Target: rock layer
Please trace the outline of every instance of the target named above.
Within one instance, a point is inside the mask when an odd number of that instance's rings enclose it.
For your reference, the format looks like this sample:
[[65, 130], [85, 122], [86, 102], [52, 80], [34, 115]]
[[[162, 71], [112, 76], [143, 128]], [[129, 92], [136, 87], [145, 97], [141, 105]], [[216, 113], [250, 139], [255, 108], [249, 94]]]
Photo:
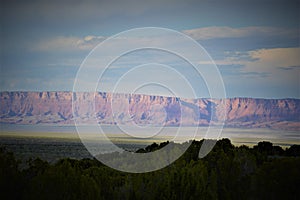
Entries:
[[[82, 93], [62, 92], [0, 92], [0, 99], [1, 104], [0, 115], [0, 123], [25, 124], [52, 123], [61, 124], [70, 124], [74, 123], [74, 119], [82, 123], [88, 123], [95, 118], [99, 123], [110, 124], [118, 123], [123, 124], [129, 124], [133, 123], [140, 124], [165, 125], [174, 126], [183, 125], [188, 126], [193, 125], [206, 126], [210, 124], [214, 125], [219, 124], [224, 113], [226, 117], [225, 125], [229, 127], [266, 127], [280, 129], [287, 129], [300, 130], [300, 99], [266, 99], [246, 98], [212, 99], [184, 99], [173, 97], [154, 96], [134, 94], [115, 94], [99, 92], [95, 93], [86, 92]], [[74, 115], [72, 109], [72, 96], [74, 101]]]

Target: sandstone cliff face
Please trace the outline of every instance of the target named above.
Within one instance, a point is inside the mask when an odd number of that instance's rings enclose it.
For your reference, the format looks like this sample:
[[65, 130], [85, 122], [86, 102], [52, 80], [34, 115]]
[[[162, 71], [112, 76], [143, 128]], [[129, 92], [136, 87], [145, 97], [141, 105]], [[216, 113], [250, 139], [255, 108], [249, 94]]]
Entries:
[[[184, 125], [201, 125], [218, 124], [222, 118], [222, 114], [226, 114], [226, 121], [225, 125], [231, 127], [264, 127], [300, 130], [300, 99], [264, 99], [242, 98], [235, 98], [222, 100], [214, 99], [183, 99], [172, 97], [141, 95], [98, 93], [82, 93], [62, 92], [0, 92], [0, 99], [1, 104], [0, 115], [0, 123], [27, 124], [49, 123], [70, 124], [74, 123], [74, 118], [83, 123], [89, 123], [91, 119], [96, 118], [99, 123], [112, 124], [116, 123], [125, 124], [135, 123], [138, 124], [169, 125], [173, 126]], [[74, 101], [74, 115], [72, 109], [72, 96]]]

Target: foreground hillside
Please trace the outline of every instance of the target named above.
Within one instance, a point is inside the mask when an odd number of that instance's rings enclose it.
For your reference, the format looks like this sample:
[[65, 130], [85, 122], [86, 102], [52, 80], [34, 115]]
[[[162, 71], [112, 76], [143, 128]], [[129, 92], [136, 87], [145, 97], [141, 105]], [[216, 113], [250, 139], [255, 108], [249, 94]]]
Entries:
[[[73, 124], [74, 116], [72, 110], [72, 96], [75, 102], [75, 116], [77, 120], [83, 123], [88, 123], [92, 118], [96, 117], [99, 123], [110, 124], [116, 123], [128, 124], [133, 121], [138, 124], [171, 125], [169, 126], [187, 125], [185, 126], [196, 125], [205, 126], [211, 124], [218, 124], [224, 111], [226, 115], [226, 126], [231, 127], [264, 127], [282, 129], [300, 130], [300, 99], [266, 99], [244, 98], [234, 98], [222, 100], [214, 99], [183, 99], [172, 97], [141, 95], [118, 94], [102, 93], [82, 93], [62, 92], [0, 92], [0, 99], [1, 106], [0, 113], [0, 123], [27, 124], [49, 123], [62, 124]], [[224, 102], [225, 107], [221, 106], [221, 102]], [[190, 116], [186, 119], [184, 115]]]
[[[1, 199], [83, 199], [182, 199], [290, 199], [299, 199], [300, 195], [299, 185], [300, 181], [300, 145], [294, 145], [285, 150], [268, 142], [261, 142], [252, 149], [245, 146], [234, 147], [228, 139], [219, 140], [211, 152], [203, 159], [198, 159], [198, 153], [203, 141], [194, 141], [184, 155], [168, 167], [151, 173], [133, 174], [120, 172], [105, 166], [96, 160], [88, 159], [79, 160], [69, 159], [63, 159], [54, 164], [38, 159], [30, 160], [26, 169], [20, 170], [18, 164], [13, 155], [0, 148], [0, 192]], [[162, 145], [154, 144], [138, 151], [144, 153], [154, 151]]]

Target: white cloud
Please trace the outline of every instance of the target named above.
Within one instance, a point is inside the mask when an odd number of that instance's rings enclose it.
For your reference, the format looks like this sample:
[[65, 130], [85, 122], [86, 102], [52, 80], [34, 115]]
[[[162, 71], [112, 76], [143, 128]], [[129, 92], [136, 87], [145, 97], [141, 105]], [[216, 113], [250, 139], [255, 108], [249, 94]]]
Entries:
[[50, 38], [52, 39], [47, 39], [37, 42], [35, 46], [34, 44], [32, 47], [33, 50], [42, 51], [50, 51], [65, 50], [73, 48], [75, 48], [78, 40], [80, 39], [76, 37], [68, 37], [58, 36], [60, 37]]
[[[262, 49], [254, 51], [249, 52], [249, 54], [254, 60], [245, 64], [243, 71], [247, 73], [251, 73], [251, 72], [263, 74], [268, 74], [268, 77], [262, 77], [264, 82], [267, 81], [275, 87], [285, 85], [288, 87], [292, 87], [299, 86], [300, 68], [299, 70], [300, 62], [300, 48], [276, 48], [272, 49]], [[288, 70], [282, 70], [284, 69], [290, 69]]]
[[[264, 84], [270, 84], [275, 87], [279, 85], [289, 85], [289, 87], [295, 86], [299, 85], [300, 69], [300, 47], [296, 48], [283, 48], [261, 49], [245, 52], [247, 53], [235, 52], [233, 53], [223, 60], [216, 61], [216, 65], [225, 65], [223, 69], [227, 66], [237, 65], [242, 66], [237, 69], [233, 68], [229, 68], [229, 70], [236, 70], [232, 72], [235, 78], [249, 77], [257, 83]], [[243, 56], [239, 56], [240, 53]], [[239, 75], [242, 77], [237, 77]]]
[[102, 36], [95, 36], [89, 35], [83, 38], [84, 39], [80, 39], [77, 41], [77, 45], [79, 49], [84, 50], [89, 50], [93, 49], [96, 45], [105, 40], [106, 38]]
[[81, 37], [83, 38], [71, 36], [67, 37], [65, 36], [61, 36], [53, 38], [43, 40], [39, 42], [31, 48], [32, 50], [39, 51], [68, 51], [85, 50], [89, 50], [93, 49], [96, 45], [105, 40], [105, 37], [101, 36], [97, 36], [87, 35], [89, 36]]
[[295, 67], [295, 68], [300, 66], [300, 50], [299, 46], [294, 48], [281, 48], [261, 49], [245, 52], [226, 52], [227, 56], [224, 60], [215, 60], [216, 65], [244, 65], [244, 70], [251, 71], [268, 71], [271, 67], [271, 69], [288, 68]]
[[256, 26], [249, 27], [235, 28], [224, 26], [213, 26], [211, 27], [206, 27], [195, 29], [188, 30], [184, 30], [183, 32], [191, 37], [196, 40], [203, 40], [219, 38], [237, 38], [255, 36], [275, 36], [294, 37], [298, 37], [299, 35], [299, 30], [295, 29], [278, 28], [272, 27], [254, 27]]
[[[214, 27], [206, 27], [195, 29], [181, 31], [196, 40], [203, 40], [221, 38], [234, 38], [251, 37], [276, 36], [293, 38], [294, 37], [299, 37], [299, 30], [293, 29], [287, 29], [271, 27], [253, 27], [233, 28], [224, 26], [222, 27], [212, 26]], [[66, 51], [87, 50], [91, 50], [98, 44], [107, 38], [103, 36], [88, 35], [83, 37], [67, 36], [60, 36], [53, 38], [46, 39], [39, 42], [35, 45], [31, 46], [31, 49], [41, 51]], [[176, 46], [177, 42], [175, 38], [172, 42], [172, 38], [165, 39], [164, 36], [161, 36], [160, 40], [153, 40], [150, 38], [145, 37], [143, 38], [133, 38], [135, 37], [126, 38], [126, 40], [132, 40], [132, 44], [142, 42], [148, 41], [152, 45], [156, 45], [152, 42], [156, 41], [160, 43], [168, 41], [169, 45], [175, 44]], [[124, 39], [122, 38], [114, 38], [117, 39]], [[116, 45], [119, 43], [117, 41]]]
[[89, 35], [90, 36], [87, 36], [83, 39], [86, 41], [90, 41], [96, 38], [97, 38], [97, 37]]
[[[244, 52], [225, 52], [226, 58], [221, 60], [215, 60], [216, 65], [240, 66], [230, 75], [246, 77], [257, 78], [272, 80], [272, 82], [284, 82], [284, 79], [294, 83], [299, 80], [300, 52], [300, 47], [296, 48], [282, 48], [260, 49]], [[38, 43], [35, 50], [54, 51], [79, 51], [83, 50], [88, 51], [93, 49], [98, 44], [106, 38], [102, 36], [87, 35], [83, 37], [59, 37]], [[275, 35], [287, 35], [292, 36], [292, 32], [290, 30], [286, 30], [274, 28], [250, 27], [240, 28], [236, 29], [227, 27], [208, 27], [196, 30], [203, 30], [197, 32], [197, 38], [205, 39], [220, 37], [244, 37], [256, 34]], [[125, 38], [128, 45], [146, 44], [155, 45], [151, 39], [146, 37], [138, 38], [134, 37]], [[111, 57], [112, 50], [124, 43], [118, 39], [125, 39], [123, 38], [116, 38], [117, 40], [109, 45], [102, 56], [104, 56], [110, 59]], [[129, 55], [128, 65], [141, 62], [139, 60], [147, 61], [147, 57], [142, 54], [133, 59]], [[167, 41], [167, 45], [178, 45], [176, 40], [171, 39]], [[166, 59], [171, 61], [172, 57], [158, 57], [157, 60], [167, 62]], [[204, 59], [198, 64], [211, 64]], [[155, 42], [166, 42], [163, 37]], [[123, 68], [127, 60], [122, 59], [123, 62], [121, 66]], [[91, 60], [90, 63], [98, 63], [97, 58], [95, 61]], [[119, 68], [120, 66], [113, 65], [112, 68]], [[94, 65], [98, 68], [102, 65], [96, 64]], [[189, 48], [182, 45], [181, 48]], [[196, 52], [190, 51], [190, 55]], [[229, 70], [234, 70], [236, 69], [231, 67]], [[153, 59], [151, 56], [149, 60]]]
[[[36, 45], [31, 45], [31, 49], [35, 51], [66, 51], [91, 50], [108, 37], [100, 36], [88, 35], [83, 37], [65, 36], [57, 36], [59, 37], [45, 39], [36, 43]], [[151, 46], [153, 46], [164, 43], [172, 44], [176, 44], [176, 39], [169, 39], [171, 38], [166, 39], [166, 36], [161, 36], [157, 38], [139, 37], [135, 37], [130, 35], [127, 37], [121, 37], [117, 36], [110, 40], [109, 47], [107, 50], [107, 52], [114, 49], [119, 47], [123, 44], [137, 46], [134, 44], [141, 44]]]
[[300, 74], [300, 47], [296, 48], [281, 48], [261, 49], [245, 52], [226, 52], [226, 59], [215, 61], [222, 73], [224, 81], [229, 89], [229, 94], [235, 96], [244, 96], [271, 97], [271, 98], [278, 97], [282, 98], [282, 94], [285, 97], [294, 97], [299, 98]]
[[245, 70], [253, 70], [254, 68], [258, 71], [268, 71], [269, 68], [273, 68], [271, 69], [277, 68], [296, 67], [300, 66], [300, 49], [299, 47], [297, 48], [280, 48], [266, 49], [262, 49], [254, 51], [250, 51], [249, 54], [255, 61], [247, 64]]

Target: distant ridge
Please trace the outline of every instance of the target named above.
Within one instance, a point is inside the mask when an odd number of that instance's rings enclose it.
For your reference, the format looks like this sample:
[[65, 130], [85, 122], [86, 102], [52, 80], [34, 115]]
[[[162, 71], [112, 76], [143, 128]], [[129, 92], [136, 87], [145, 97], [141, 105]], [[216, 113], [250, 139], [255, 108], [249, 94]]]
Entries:
[[[79, 92], [74, 94], [75, 106], [75, 112], [77, 119], [83, 123], [88, 123], [92, 118], [96, 117], [100, 123], [107, 124], [113, 124], [117, 120], [118, 123], [127, 124], [133, 121], [138, 124], [149, 124], [160, 125], [163, 123], [169, 126], [176, 126], [180, 125], [189, 126], [206, 126], [210, 124], [219, 124], [221, 113], [225, 112], [227, 117], [225, 124], [228, 127], [253, 128], [268, 128], [279, 129], [300, 130], [300, 99], [269, 99], [247, 98], [231, 98], [225, 99], [225, 108], [220, 106], [222, 100], [218, 99], [184, 99], [173, 97], [156, 96], [135, 94], [114, 94], [102, 92], [93, 93], [91, 92]], [[23, 124], [37, 124], [41, 123], [58, 124], [74, 124], [74, 118], [72, 108], [72, 92], [15, 92], [0, 92], [0, 100], [1, 104], [0, 115], [0, 123]], [[181, 121], [181, 109], [191, 117]], [[114, 96], [113, 111], [111, 105], [112, 96]]]

